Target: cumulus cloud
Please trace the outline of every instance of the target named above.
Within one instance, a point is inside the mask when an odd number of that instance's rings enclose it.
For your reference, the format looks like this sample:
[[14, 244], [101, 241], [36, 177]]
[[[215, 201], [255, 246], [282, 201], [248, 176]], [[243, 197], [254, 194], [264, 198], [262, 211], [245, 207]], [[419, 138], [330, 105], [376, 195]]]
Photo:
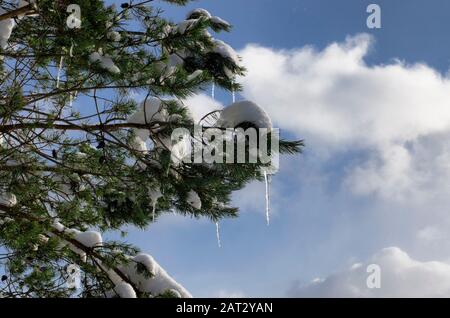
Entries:
[[420, 63], [409, 65], [399, 61], [381, 65], [368, 65], [364, 60], [374, 43], [371, 37], [365, 34], [347, 38], [343, 43], [332, 43], [320, 51], [308, 46], [293, 50], [276, 50], [255, 45], [249, 45], [240, 52], [249, 73], [242, 80], [244, 97], [254, 101], [266, 109], [278, 126], [291, 131], [302, 138], [306, 138], [310, 151], [325, 152], [330, 159], [337, 153], [359, 150], [366, 152], [365, 157], [349, 168], [343, 184], [356, 194], [367, 195], [374, 194], [386, 200], [407, 201], [414, 199], [425, 201], [438, 195], [444, 196], [450, 188], [450, 146], [446, 137], [450, 130], [450, 77], [443, 76], [429, 66]]
[[222, 109], [223, 105], [218, 101], [204, 94], [197, 94], [190, 97], [183, 101], [183, 102], [189, 109], [191, 111], [195, 121], [197, 123], [201, 120], [203, 116], [213, 111]]
[[322, 51], [316, 51], [310, 47], [289, 51], [278, 51], [253, 45], [246, 47], [241, 53], [249, 73], [242, 80], [245, 96], [255, 100], [270, 112], [273, 118], [280, 124], [302, 134], [317, 136], [328, 144], [335, 143], [347, 145], [353, 143], [376, 145], [393, 142], [414, 139], [419, 136], [450, 129], [450, 108], [447, 102], [450, 95], [450, 80], [443, 77], [433, 69], [422, 64], [406, 65], [399, 61], [388, 65], [368, 66], [364, 60], [373, 41], [367, 34], [348, 38], [344, 43], [332, 43]]
[[436, 226], [432, 226], [428, 225], [418, 231], [417, 232], [417, 237], [418, 239], [426, 242], [426, 243], [435, 242], [439, 242], [442, 240], [447, 239], [447, 235], [438, 227]]
[[[287, 294], [292, 297], [450, 297], [450, 264], [436, 261], [424, 262], [413, 259], [408, 254], [397, 247], [389, 247], [382, 250], [374, 255], [367, 261], [363, 263], [355, 263], [347, 270], [331, 275], [324, 279], [316, 279], [308, 285], [295, 284]], [[367, 279], [371, 273], [367, 273], [367, 267], [372, 264], [379, 265], [380, 271], [380, 288], [368, 288]]]

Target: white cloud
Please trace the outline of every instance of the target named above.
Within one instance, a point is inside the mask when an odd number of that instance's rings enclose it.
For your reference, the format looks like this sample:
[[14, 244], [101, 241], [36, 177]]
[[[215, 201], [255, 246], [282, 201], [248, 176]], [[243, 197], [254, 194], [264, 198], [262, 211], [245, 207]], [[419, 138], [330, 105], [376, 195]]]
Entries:
[[[303, 286], [298, 284], [292, 287], [288, 294], [290, 297], [450, 297], [450, 264], [436, 261], [424, 262], [412, 259], [407, 253], [396, 247], [382, 249], [382, 250], [370, 258], [367, 262], [361, 263], [356, 263], [346, 270], [329, 276], [324, 279], [316, 279], [309, 284]], [[376, 264], [380, 266], [381, 272], [380, 288], [368, 288], [366, 282], [369, 274], [366, 267], [371, 264]]]
[[197, 124], [201, 120], [203, 116], [213, 111], [222, 109], [223, 105], [218, 101], [204, 94], [198, 94], [187, 98], [184, 103], [189, 109], [191, 111], [195, 121]]
[[[201, 93], [190, 96], [181, 102], [189, 109], [194, 119], [197, 123], [202, 117], [211, 112], [215, 110], [219, 110], [223, 108], [223, 106], [219, 101]], [[147, 95], [141, 93], [137, 93], [132, 91], [129, 97], [139, 102], [143, 101]]]
[[278, 126], [291, 131], [307, 141], [310, 150], [317, 152], [326, 152], [330, 159], [336, 154], [351, 150], [362, 150], [367, 152], [367, 159], [349, 167], [345, 184], [356, 194], [375, 194], [385, 199], [400, 201], [425, 200], [450, 191], [450, 144], [446, 141], [450, 128], [450, 78], [441, 75], [433, 69], [423, 64], [408, 65], [399, 61], [383, 65], [368, 66], [364, 60], [372, 44], [372, 38], [366, 34], [348, 38], [344, 43], [332, 43], [320, 52], [308, 46], [294, 50], [275, 50], [254, 45], [250, 45], [240, 52], [249, 73], [242, 80], [244, 96], [265, 108]]
[[439, 228], [436, 226], [426, 226], [418, 231], [417, 234], [417, 238], [426, 242], [427, 243], [440, 241], [444, 239], [447, 239], [447, 235]]

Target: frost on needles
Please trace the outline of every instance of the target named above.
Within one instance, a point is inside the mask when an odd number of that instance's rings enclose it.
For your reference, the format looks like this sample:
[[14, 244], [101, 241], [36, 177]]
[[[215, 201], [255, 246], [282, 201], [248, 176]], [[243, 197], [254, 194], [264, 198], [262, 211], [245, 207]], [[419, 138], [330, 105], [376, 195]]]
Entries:
[[[124, 242], [104, 240], [104, 231], [117, 231], [125, 236], [124, 228], [132, 226], [152, 230], [152, 224], [167, 212], [198, 218], [207, 218], [215, 223], [224, 218], [238, 217], [238, 208], [231, 206], [230, 195], [252, 180], [264, 180], [260, 164], [230, 165], [187, 164], [179, 160], [185, 154], [187, 145], [184, 139], [174, 144], [170, 142], [171, 131], [183, 126], [193, 133], [194, 121], [189, 108], [184, 102], [187, 97], [215, 85], [231, 92], [241, 89], [235, 78], [246, 73], [238, 56], [231, 46], [220, 40], [220, 32], [232, 30], [228, 22], [201, 8], [188, 12], [184, 21], [173, 22], [165, 18], [155, 1], [129, 1], [117, 6], [107, 6], [100, 0], [79, 0], [81, 26], [73, 29], [67, 22], [67, 2], [51, 0], [27, 1], [2, 0], [0, 15], [0, 269], [3, 274], [0, 281], [0, 294], [4, 297], [191, 297], [190, 293], [170, 276], [153, 257]], [[258, 125], [271, 122], [264, 113], [248, 103], [241, 107], [234, 106], [223, 112], [222, 120], [239, 127], [242, 120]], [[67, 284], [72, 264], [80, 267], [80, 287], [75, 289]], [[280, 152], [294, 153], [300, 150], [301, 142], [285, 142]], [[188, 0], [165, 0], [171, 4], [184, 5]], [[134, 100], [131, 96], [146, 96], [143, 100]]]

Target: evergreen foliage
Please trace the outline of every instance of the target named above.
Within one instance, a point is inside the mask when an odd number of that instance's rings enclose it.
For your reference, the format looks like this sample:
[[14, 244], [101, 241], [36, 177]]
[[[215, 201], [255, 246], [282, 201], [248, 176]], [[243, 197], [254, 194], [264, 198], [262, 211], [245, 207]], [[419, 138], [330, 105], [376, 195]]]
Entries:
[[[169, 150], [152, 147], [145, 153], [134, 148], [132, 142], [136, 129], [147, 129], [151, 139], [167, 136], [177, 127], [192, 129], [194, 122], [181, 100], [208, 87], [213, 83], [227, 90], [240, 90], [234, 76], [244, 75], [245, 71], [237, 62], [214, 49], [219, 43], [210, 35], [209, 30], [218, 32], [231, 30], [228, 24], [200, 15], [183, 32], [177, 24], [166, 19], [154, 1], [129, 1], [117, 7], [109, 6], [98, 0], [39, 0], [31, 4], [24, 16], [14, 16], [15, 26], [6, 48], [0, 50], [0, 194], [15, 194], [16, 205], [0, 200], [0, 260], [1, 268], [0, 294], [5, 297], [104, 297], [115, 286], [105, 268], [117, 269], [139, 250], [121, 242], [108, 242], [92, 247], [83, 246], [69, 233], [55, 229], [55, 222], [59, 221], [68, 228], [84, 231], [94, 228], [100, 231], [121, 230], [126, 224], [145, 228], [164, 214], [173, 211], [190, 217], [207, 217], [214, 221], [238, 216], [238, 209], [230, 205], [230, 195], [253, 180], [262, 178], [260, 164], [227, 165], [185, 164], [176, 166], [171, 163]], [[177, 120], [144, 124], [129, 123], [126, 119], [140, 107], [131, 96], [138, 94], [162, 98], [170, 116]], [[67, 266], [75, 263], [82, 269], [81, 290], [67, 288]], [[81, 9], [81, 28], [70, 28], [67, 23], [69, 4], [78, 4]], [[302, 142], [281, 142], [280, 151], [286, 153], [300, 152]], [[201, 197], [201, 209], [196, 209], [185, 200], [192, 189]], [[7, 13], [17, 10], [17, 1], [0, 1], [0, 5]], [[162, 196], [158, 199], [154, 213], [149, 191], [159, 188]], [[87, 254], [85, 262], [74, 250], [74, 245]], [[165, 0], [171, 4], [184, 5], [189, 0]], [[137, 288], [136, 293], [141, 297], [151, 296]], [[173, 293], [167, 291], [159, 296], [174, 297]], [[192, 79], [191, 74], [198, 70], [203, 72]], [[171, 65], [174, 58], [180, 62]]]

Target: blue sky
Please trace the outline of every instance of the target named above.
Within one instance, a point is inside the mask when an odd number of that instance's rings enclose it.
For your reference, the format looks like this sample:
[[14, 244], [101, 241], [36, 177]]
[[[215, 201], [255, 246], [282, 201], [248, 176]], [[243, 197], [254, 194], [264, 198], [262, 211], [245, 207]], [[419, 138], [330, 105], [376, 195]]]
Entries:
[[[391, 277], [397, 266], [410, 276], [406, 264], [417, 266], [420, 275], [432, 266], [432, 272], [447, 273], [450, 249], [445, 234], [450, 223], [446, 214], [448, 184], [446, 180], [448, 152], [445, 135], [449, 130], [445, 105], [450, 59], [449, 18], [450, 2], [443, 0], [373, 1], [351, 0], [342, 1], [322, 0], [198, 0], [184, 8], [162, 4], [166, 15], [175, 21], [181, 21], [190, 9], [202, 7], [232, 23], [233, 32], [219, 36], [251, 61], [241, 98], [252, 99], [267, 109], [285, 135], [295, 138], [306, 138], [307, 149], [302, 156], [282, 158], [280, 173], [272, 179], [272, 224], [267, 228], [264, 217], [264, 185], [256, 183], [235, 195], [235, 204], [241, 207], [241, 218], [221, 222], [222, 249], [217, 247], [214, 225], [206, 220], [194, 220], [168, 215], [145, 231], [131, 230], [127, 239], [152, 255], [196, 296], [230, 296], [271, 297], [323, 295], [367, 295], [363, 292], [351, 294], [362, 282], [347, 269], [354, 263], [376, 261], [385, 265], [386, 277]], [[366, 26], [366, 5], [376, 2], [382, 8], [382, 30], [369, 30]], [[408, 295], [409, 286], [397, 283], [393, 277], [391, 284], [387, 281], [384, 295]], [[268, 80], [260, 69], [269, 69], [272, 61], [277, 58], [284, 61], [285, 73], [273, 67], [270, 71], [278, 80]], [[292, 80], [300, 82], [305, 78], [305, 92], [298, 94]], [[424, 276], [416, 285], [428, 281], [443, 281], [442, 276]], [[447, 292], [450, 288], [436, 283], [430, 293]], [[218, 100], [226, 106], [231, 100], [229, 94], [219, 93]], [[322, 63], [335, 71], [320, 73]], [[436, 261], [441, 267], [437, 270], [427, 261]], [[293, 99], [292, 106], [281, 107], [282, 103]], [[355, 100], [362, 101], [350, 106], [341, 103]], [[313, 68], [307, 63], [308, 59], [319, 64]], [[317, 277], [326, 278], [312, 284], [308, 283]], [[324, 82], [331, 86], [337, 89], [321, 88]], [[408, 99], [409, 93], [418, 95]]]
[[[234, 26], [233, 32], [223, 35], [223, 39], [238, 49], [249, 43], [257, 43], [265, 46], [277, 48], [295, 48], [307, 45], [313, 45], [321, 48], [333, 41], [343, 40], [347, 35], [363, 32], [375, 34], [377, 43], [376, 49], [369, 57], [369, 62], [386, 62], [393, 58], [400, 58], [410, 62], [423, 61], [441, 70], [447, 71], [449, 62], [447, 41], [448, 35], [446, 31], [449, 25], [448, 16], [450, 9], [450, 2], [443, 0], [433, 0], [429, 1], [417, 0], [408, 1], [404, 0], [393, 1], [385, 0], [372, 1], [358, 0], [333, 1], [329, 0], [285, 0], [281, 1], [267, 0], [229, 0], [225, 1], [215, 0], [199, 0], [187, 5], [189, 9], [200, 7], [204, 8], [230, 21]], [[382, 9], [382, 22], [383, 26], [381, 30], [369, 30], [366, 26], [366, 7], [372, 3], [378, 3]], [[183, 19], [186, 13], [186, 7], [177, 8], [166, 4], [166, 13], [176, 21]]]

